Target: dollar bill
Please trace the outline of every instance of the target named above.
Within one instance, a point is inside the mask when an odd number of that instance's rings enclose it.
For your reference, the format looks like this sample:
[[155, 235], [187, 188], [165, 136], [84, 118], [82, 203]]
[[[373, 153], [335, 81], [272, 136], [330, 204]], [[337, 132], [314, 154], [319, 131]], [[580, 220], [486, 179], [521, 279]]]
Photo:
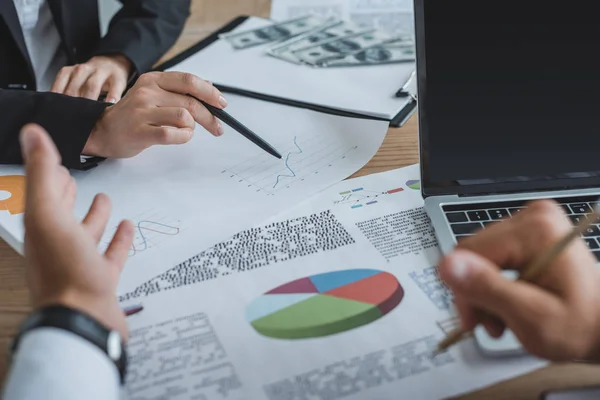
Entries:
[[331, 58], [322, 61], [318, 61], [316, 67], [337, 67], [366, 66], [379, 65], [404, 62], [414, 61], [416, 56], [414, 46], [397, 43], [375, 45], [351, 54], [343, 55], [336, 58]]
[[297, 58], [303, 62], [314, 66], [325, 62], [331, 59], [338, 59], [341, 55], [353, 54], [372, 46], [389, 42], [396, 39], [386, 34], [376, 30], [370, 30], [356, 34], [353, 34], [320, 43], [314, 46], [308, 47], [294, 51], [293, 53]]
[[226, 40], [236, 49], [244, 49], [272, 42], [284, 40], [301, 34], [311, 30], [321, 25], [325, 22], [325, 18], [314, 15], [309, 15], [270, 25], [265, 27], [247, 31], [223, 34], [219, 37]]
[[366, 31], [366, 29], [355, 24], [343, 21], [336, 18], [330, 18], [322, 25], [312, 30], [285, 41], [267, 50], [267, 54], [293, 63], [300, 64], [301, 60], [293, 54], [294, 51], [313, 46], [327, 41], [357, 33]]

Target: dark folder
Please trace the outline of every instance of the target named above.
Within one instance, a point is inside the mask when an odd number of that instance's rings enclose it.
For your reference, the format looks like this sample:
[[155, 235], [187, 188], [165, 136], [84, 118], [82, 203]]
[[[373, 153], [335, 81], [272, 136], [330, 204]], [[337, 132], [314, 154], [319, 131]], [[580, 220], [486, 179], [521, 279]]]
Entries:
[[[316, 105], [275, 96], [265, 95], [260, 93], [243, 90], [223, 85], [215, 84], [218, 89], [225, 93], [230, 93], [257, 99], [321, 112], [341, 116], [375, 120], [387, 121], [388, 119], [369, 116], [357, 113], [343, 111], [333, 108]], [[188, 49], [153, 69], [156, 71], [163, 71], [173, 67], [206, 48], [218, 40], [220, 35], [231, 31], [247, 20], [249, 16], [240, 16]], [[416, 101], [413, 98], [390, 122], [391, 127], [400, 127], [408, 120], [416, 108]]]

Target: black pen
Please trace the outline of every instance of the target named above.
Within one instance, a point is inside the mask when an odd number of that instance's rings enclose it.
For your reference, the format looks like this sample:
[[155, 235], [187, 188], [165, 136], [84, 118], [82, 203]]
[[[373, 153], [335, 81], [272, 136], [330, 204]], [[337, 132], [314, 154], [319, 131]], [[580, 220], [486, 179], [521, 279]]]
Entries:
[[279, 159], [282, 158], [281, 154], [272, 146], [263, 139], [249, 129], [230, 115], [223, 110], [217, 108], [201, 100], [194, 97], [194, 98], [202, 103], [209, 111], [214, 116], [235, 130], [262, 149]]
[[135, 305], [129, 307], [123, 308], [123, 311], [126, 317], [134, 315], [142, 311], [143, 311], [144, 307], [141, 305]]
[[417, 72], [413, 71], [407, 81], [404, 85], [395, 95], [395, 97], [400, 98], [412, 96], [409, 90], [409, 86], [411, 85], [414, 78], [415, 78], [416, 73]]

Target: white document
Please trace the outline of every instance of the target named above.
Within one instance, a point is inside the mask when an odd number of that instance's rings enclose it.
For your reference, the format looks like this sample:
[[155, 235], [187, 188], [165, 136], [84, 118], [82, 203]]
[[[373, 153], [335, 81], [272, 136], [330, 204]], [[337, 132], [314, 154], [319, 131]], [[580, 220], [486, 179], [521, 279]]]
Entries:
[[271, 18], [278, 21], [282, 21], [302, 16], [310, 13], [327, 17], [336, 17], [351, 21], [364, 26], [383, 30], [393, 34], [403, 34], [414, 35], [413, 2], [409, 0], [273, 0], [271, 8]]
[[[79, 217], [84, 217], [96, 193], [105, 192], [113, 202], [112, 218], [101, 246], [105, 248], [121, 220], [132, 219], [136, 228], [136, 237], [120, 282], [119, 293], [128, 290], [166, 270], [201, 250], [242, 230], [256, 225], [268, 218], [292, 207], [303, 200], [354, 173], [367, 163], [379, 149], [388, 127], [386, 122], [341, 117], [230, 95], [228, 111], [283, 154], [283, 160], [276, 159], [227, 126], [223, 137], [215, 138], [199, 127], [190, 143], [180, 146], [156, 146], [131, 159], [105, 161], [92, 171], [73, 171], [79, 189], [74, 213]], [[0, 203], [1, 236], [21, 252], [24, 235], [21, 213], [12, 214], [4, 209], [10, 199]], [[23, 175], [22, 167], [1, 166], [0, 171], [0, 191], [4, 182], [12, 183], [6, 175]]]
[[214, 246], [120, 297], [122, 305], [143, 304], [144, 311], [128, 319], [131, 328], [129, 375], [127, 389], [130, 400], [154, 398], [219, 400], [224, 399], [278, 400], [361, 399], [439, 399], [478, 389], [544, 366], [545, 362], [529, 357], [488, 359], [481, 356], [472, 341], [468, 341], [435, 358], [430, 357], [439, 340], [458, 323], [452, 308], [452, 294], [438, 278], [436, 264], [440, 255], [431, 225], [423, 209], [417, 166], [341, 182], [287, 213]]
[[[405, 98], [396, 98], [395, 94], [408, 80], [415, 67], [414, 62], [363, 67], [323, 68], [313, 68], [286, 62], [266, 54], [269, 44], [236, 51], [226, 40], [219, 40], [176, 66], [171, 70], [193, 73], [214, 83], [252, 92], [355, 113], [392, 120], [411, 100]], [[270, 25], [271, 21], [258, 18], [250, 18], [232, 32], [238, 32]]]

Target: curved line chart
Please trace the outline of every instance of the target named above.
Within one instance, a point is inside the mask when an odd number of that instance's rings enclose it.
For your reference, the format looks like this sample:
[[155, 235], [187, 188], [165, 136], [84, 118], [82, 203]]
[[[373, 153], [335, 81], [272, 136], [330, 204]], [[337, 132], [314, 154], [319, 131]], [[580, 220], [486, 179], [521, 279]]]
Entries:
[[296, 177], [296, 174], [289, 165], [289, 160], [291, 156], [291, 155], [295, 154], [299, 155], [303, 154], [303, 151], [299, 146], [297, 142], [297, 137], [294, 137], [294, 144], [298, 150], [298, 152], [292, 152], [288, 153], [288, 154], [285, 161], [285, 165], [292, 175], [282, 174], [278, 175], [276, 179], [276, 181], [273, 187], [274, 188], [276, 188], [280, 181], [280, 179], [285, 177], [294, 178]]
[[281, 138], [275, 145], [280, 148], [283, 156], [282, 160], [276, 160], [264, 151], [258, 152], [248, 158], [239, 160], [235, 165], [224, 169], [221, 173], [236, 181], [251, 190], [273, 196], [280, 192], [290, 189], [302, 190], [298, 188], [303, 182], [321, 178], [319, 174], [339, 163], [343, 163], [345, 159], [358, 149], [358, 145], [347, 146], [334, 137], [314, 136], [299, 134], [292, 134], [286, 138]]
[[[130, 252], [130, 256], [133, 256], [139, 252], [147, 250], [149, 247], [149, 241], [148, 237], [144, 234], [144, 230], [145, 231], [153, 232], [160, 235], [174, 236], [180, 233], [180, 228], [178, 227], [147, 220], [143, 220], [138, 222], [136, 226], [138, 232], [141, 240], [141, 244], [140, 248], [136, 247], [135, 241], [132, 245]], [[151, 226], [155, 228], [151, 228]]]

